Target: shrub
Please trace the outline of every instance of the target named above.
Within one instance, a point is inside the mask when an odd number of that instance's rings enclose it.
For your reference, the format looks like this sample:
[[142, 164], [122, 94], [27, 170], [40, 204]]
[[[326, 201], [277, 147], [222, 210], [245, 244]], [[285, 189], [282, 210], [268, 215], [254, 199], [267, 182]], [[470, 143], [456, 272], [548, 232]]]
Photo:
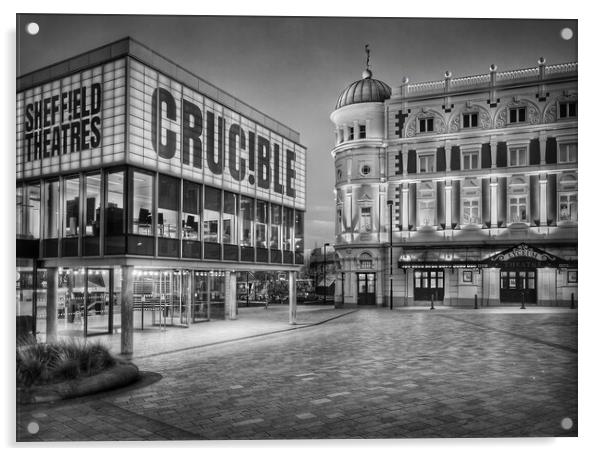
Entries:
[[17, 348], [17, 386], [28, 387], [35, 384], [49, 383], [86, 376], [94, 375], [99, 372], [115, 365], [116, 361], [107, 348], [99, 342], [89, 343], [75, 339], [71, 339], [49, 344], [37, 343]]

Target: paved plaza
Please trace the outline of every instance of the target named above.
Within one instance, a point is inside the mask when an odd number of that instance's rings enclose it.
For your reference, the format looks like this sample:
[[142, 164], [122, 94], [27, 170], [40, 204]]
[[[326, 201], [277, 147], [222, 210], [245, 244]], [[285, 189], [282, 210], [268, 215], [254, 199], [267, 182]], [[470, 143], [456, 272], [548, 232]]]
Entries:
[[153, 352], [150, 335], [136, 335], [137, 351], [133, 359], [143, 374], [138, 384], [116, 391], [58, 403], [17, 408], [17, 441], [269, 439], [577, 436], [577, 311], [568, 309], [394, 309], [300, 309], [299, 320], [306, 324], [290, 328], [285, 306], [267, 309], [241, 309], [239, 321], [199, 324], [187, 329], [171, 329], [157, 336], [163, 339]]

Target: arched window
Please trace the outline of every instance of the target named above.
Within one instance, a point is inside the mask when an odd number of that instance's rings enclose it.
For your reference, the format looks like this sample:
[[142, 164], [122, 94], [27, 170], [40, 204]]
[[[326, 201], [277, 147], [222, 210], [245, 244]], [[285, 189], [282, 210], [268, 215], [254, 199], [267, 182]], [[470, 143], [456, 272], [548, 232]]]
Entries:
[[360, 269], [372, 269], [373, 267], [373, 262], [372, 257], [369, 253], [365, 252], [359, 256], [359, 263]]

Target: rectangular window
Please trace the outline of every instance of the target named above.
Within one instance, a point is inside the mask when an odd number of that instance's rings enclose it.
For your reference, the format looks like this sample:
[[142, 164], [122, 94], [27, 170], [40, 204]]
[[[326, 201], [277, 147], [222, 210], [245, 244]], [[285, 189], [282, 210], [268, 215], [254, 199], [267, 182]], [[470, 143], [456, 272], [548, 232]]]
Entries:
[[295, 252], [299, 254], [303, 254], [304, 248], [304, 213], [299, 211], [295, 211]]
[[462, 169], [464, 170], [479, 169], [479, 151], [472, 151], [470, 152], [462, 152]]
[[527, 147], [516, 147], [514, 148], [510, 148], [508, 152], [509, 156], [509, 166], [527, 166]]
[[421, 173], [430, 173], [435, 172], [435, 158], [434, 154], [427, 154], [423, 155], [419, 155], [418, 159], [419, 163], [418, 172]]
[[526, 120], [526, 107], [516, 107], [514, 108], [509, 108], [509, 123], [514, 123], [525, 122]]
[[353, 140], [354, 138], [354, 131], [353, 127], [349, 127], [348, 130], [348, 140]]
[[85, 175], [85, 191], [86, 195], [84, 209], [85, 231], [84, 235], [96, 237], [99, 236], [100, 230], [100, 174]]
[[343, 226], [342, 209], [341, 207], [337, 207], [337, 228], [338, 232], [342, 232], [343, 230]]
[[436, 207], [435, 206], [435, 198], [418, 198], [417, 213], [417, 222], [419, 226], [430, 226], [434, 224]]
[[180, 229], [178, 226], [178, 214], [180, 203], [180, 180], [169, 176], [159, 175], [158, 198], [157, 223], [158, 235], [161, 237], [177, 239]]
[[431, 118], [427, 118], [419, 119], [419, 131], [420, 133], [429, 132], [433, 132], [434, 130], [434, 118], [430, 117]]
[[359, 125], [359, 139], [365, 139], [366, 137], [366, 125]]
[[152, 220], [154, 193], [153, 186], [154, 176], [150, 174], [134, 171], [132, 183], [133, 205], [132, 215], [131, 213], [130, 233], [134, 234], [152, 236], [153, 234], [153, 227]]
[[360, 211], [360, 231], [363, 232], [370, 232], [372, 229], [372, 212], [370, 207], [362, 207]]
[[118, 236], [124, 234], [124, 186], [125, 176], [123, 171], [109, 173], [106, 177], [107, 184], [106, 189], [105, 216], [106, 236]]
[[566, 143], [558, 145], [558, 163], [572, 163], [577, 162], [577, 143]]
[[17, 187], [17, 234], [20, 238], [35, 239], [40, 239], [40, 219], [41, 197], [41, 187], [39, 183], [35, 183]]
[[237, 245], [237, 240], [236, 236], [237, 232], [238, 210], [238, 195], [230, 192], [224, 192], [224, 202], [222, 243]]
[[576, 117], [577, 115], [577, 103], [575, 102], [563, 102], [559, 103], [559, 118], [567, 118]]
[[64, 181], [64, 194], [63, 219], [64, 217], [63, 233], [64, 237], [77, 237], [79, 233], [79, 184], [80, 180], [78, 176], [73, 178], [66, 178]]
[[363, 269], [372, 269], [372, 260], [360, 260], [360, 268]]
[[577, 221], [577, 193], [564, 193], [559, 195], [559, 221]]
[[463, 224], [480, 224], [481, 222], [480, 218], [479, 203], [479, 198], [467, 198], [463, 200]]
[[200, 210], [199, 206], [201, 191], [201, 186], [195, 183], [184, 181], [183, 184], [183, 197], [182, 220], [182, 238], [190, 240], [199, 241], [200, 237], [199, 223], [200, 221]]
[[463, 128], [473, 128], [478, 127], [478, 113], [467, 113], [463, 114]]
[[59, 219], [59, 182], [57, 179], [56, 181], [45, 182], [45, 218], [44, 235], [45, 239], [54, 239], [58, 238], [60, 220]]
[[527, 199], [526, 195], [521, 197], [510, 197], [509, 218], [511, 223], [522, 222], [527, 222]]
[[281, 228], [282, 222], [282, 210], [281, 206], [275, 204], [271, 204], [270, 231], [270, 249], [280, 249]]
[[282, 238], [282, 249], [286, 251], [292, 251], [292, 240], [294, 224], [294, 211], [292, 208], [288, 208], [284, 207], [283, 210], [283, 222], [282, 227], [283, 231]]
[[245, 246], [253, 246], [253, 232], [254, 210], [254, 201], [252, 198], [241, 196], [240, 211], [241, 209], [241, 219], [242, 221], [241, 226], [240, 245]]
[[205, 187], [203, 214], [203, 238], [205, 242], [210, 242], [219, 243], [221, 203], [221, 191], [211, 187]]
[[261, 201], [257, 201], [256, 214], [255, 226], [255, 230], [256, 246], [262, 248], [267, 248], [267, 234], [268, 212], [268, 203]]

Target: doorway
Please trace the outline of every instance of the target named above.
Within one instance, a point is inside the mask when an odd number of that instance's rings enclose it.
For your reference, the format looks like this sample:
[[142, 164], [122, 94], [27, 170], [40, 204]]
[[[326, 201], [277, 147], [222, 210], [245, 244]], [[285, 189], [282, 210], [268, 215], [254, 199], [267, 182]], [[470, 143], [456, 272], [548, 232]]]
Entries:
[[500, 302], [512, 302], [521, 303], [524, 294], [525, 303], [535, 304], [537, 301], [537, 291], [536, 268], [526, 268], [522, 269], [502, 269], [500, 272]]
[[431, 297], [435, 301], [443, 301], [444, 295], [444, 269], [423, 269], [414, 271], [414, 301], [430, 301]]
[[357, 277], [358, 297], [358, 305], [375, 305], [375, 273], [358, 273]]

